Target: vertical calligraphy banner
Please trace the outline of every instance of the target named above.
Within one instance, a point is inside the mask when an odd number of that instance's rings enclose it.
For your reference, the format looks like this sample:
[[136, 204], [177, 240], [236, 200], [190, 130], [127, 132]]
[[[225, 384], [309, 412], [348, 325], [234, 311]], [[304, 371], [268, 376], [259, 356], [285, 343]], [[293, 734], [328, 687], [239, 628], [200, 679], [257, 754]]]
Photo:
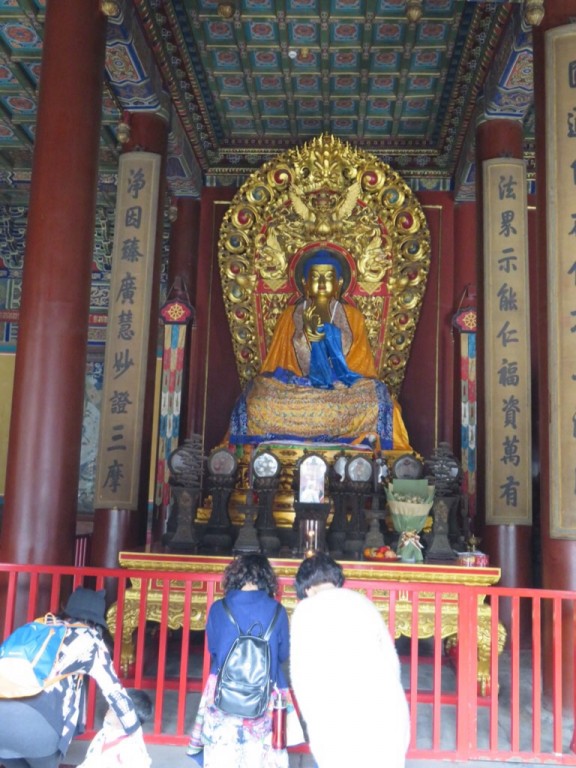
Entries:
[[140, 474], [142, 427], [150, 327], [150, 309], [154, 259], [161, 155], [144, 152], [128, 152], [120, 156], [108, 317], [98, 459], [95, 488], [95, 507], [137, 509]]
[[168, 518], [171, 496], [169, 458], [179, 445], [181, 404], [184, 372], [187, 326], [193, 315], [193, 310], [189, 303], [178, 299], [169, 299], [161, 308], [160, 315], [165, 324], [162, 369], [161, 396], [159, 418], [155, 497], [155, 504], [159, 511], [160, 518], [164, 526]]
[[532, 510], [530, 319], [527, 226], [527, 190], [524, 160], [499, 158], [483, 162], [484, 208], [483, 212], [484, 246], [485, 371], [484, 376], [486, 428], [486, 475], [485, 479], [486, 519], [487, 524], [532, 524]]
[[576, 23], [549, 30], [545, 34], [546, 106], [547, 250], [548, 292], [548, 366], [551, 415], [550, 426], [550, 534], [553, 538], [576, 538]]

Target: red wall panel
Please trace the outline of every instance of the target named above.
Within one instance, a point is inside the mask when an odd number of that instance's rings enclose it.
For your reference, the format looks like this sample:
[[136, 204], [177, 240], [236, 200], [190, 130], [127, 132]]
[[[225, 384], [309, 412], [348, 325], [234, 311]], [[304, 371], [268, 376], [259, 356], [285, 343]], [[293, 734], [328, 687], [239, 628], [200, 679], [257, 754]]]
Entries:
[[191, 361], [190, 383], [194, 391], [194, 418], [189, 430], [203, 434], [205, 453], [221, 442], [225, 435], [231, 410], [240, 390], [240, 386], [227, 319], [225, 312], [218, 263], [218, 247], [219, 227], [236, 189], [204, 189], [201, 205], [198, 272], [197, 279], [195, 352]]
[[412, 447], [427, 458], [441, 439], [452, 442], [454, 385], [453, 378], [454, 360], [451, 321], [454, 310], [454, 250], [453, 246], [454, 208], [452, 195], [448, 193], [419, 193], [418, 198], [424, 209], [431, 235], [431, 262], [426, 291], [402, 390], [400, 394], [400, 400]]

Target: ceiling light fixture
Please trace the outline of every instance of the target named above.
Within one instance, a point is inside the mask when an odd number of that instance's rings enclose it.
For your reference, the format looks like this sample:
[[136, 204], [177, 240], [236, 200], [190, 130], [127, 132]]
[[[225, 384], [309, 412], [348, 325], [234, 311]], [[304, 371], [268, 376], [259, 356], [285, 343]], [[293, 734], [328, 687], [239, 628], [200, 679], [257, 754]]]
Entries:
[[422, 0], [407, 0], [406, 5], [406, 16], [409, 22], [414, 23], [419, 22], [422, 16], [423, 10], [422, 4]]
[[120, 10], [119, 4], [114, 0], [102, 0], [101, 5], [101, 11], [108, 17], [115, 16], [119, 14]]
[[288, 53], [288, 57], [293, 60], [297, 60], [301, 62], [309, 60], [311, 55], [309, 47], [303, 47], [299, 49], [289, 49]]
[[217, 12], [220, 17], [225, 19], [229, 19], [233, 17], [235, 10], [235, 5], [231, 2], [220, 2], [217, 7]]
[[524, 7], [524, 19], [526, 23], [532, 26], [539, 26], [544, 17], [544, 0], [525, 0]]
[[128, 121], [125, 115], [123, 118], [117, 125], [116, 134], [117, 140], [120, 146], [121, 146], [129, 142], [131, 133], [131, 129]]

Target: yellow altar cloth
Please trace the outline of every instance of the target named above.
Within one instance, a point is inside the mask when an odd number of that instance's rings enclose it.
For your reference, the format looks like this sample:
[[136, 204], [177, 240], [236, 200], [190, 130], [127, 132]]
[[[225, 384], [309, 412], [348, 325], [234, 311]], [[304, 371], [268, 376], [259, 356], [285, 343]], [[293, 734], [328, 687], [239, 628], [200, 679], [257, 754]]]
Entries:
[[320, 401], [318, 389], [279, 382], [275, 378], [256, 377], [247, 399], [248, 416], [251, 434], [281, 434], [285, 432], [286, 424], [290, 424], [290, 431], [304, 441], [324, 432], [333, 439], [354, 437], [377, 432], [378, 405], [373, 380], [361, 379], [349, 387], [340, 384], [331, 390], [321, 390], [322, 396]]

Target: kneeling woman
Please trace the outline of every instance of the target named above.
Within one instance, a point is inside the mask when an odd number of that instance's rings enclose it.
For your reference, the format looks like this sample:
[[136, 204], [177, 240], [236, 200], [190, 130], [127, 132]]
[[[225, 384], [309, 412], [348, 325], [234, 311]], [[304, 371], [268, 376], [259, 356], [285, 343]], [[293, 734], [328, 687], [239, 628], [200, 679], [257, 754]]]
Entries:
[[[226, 612], [222, 599], [211, 605], [206, 628], [208, 648], [211, 658], [210, 675], [203, 693], [187, 753], [193, 755], [204, 749], [204, 767], [211, 768], [230, 766], [237, 768], [288, 768], [288, 757], [286, 749], [272, 749], [272, 702], [262, 717], [250, 719], [224, 713], [214, 703], [217, 674], [238, 634], [236, 627]], [[261, 625], [263, 633], [273, 620], [278, 604], [274, 597], [277, 590], [277, 579], [267, 557], [257, 554], [240, 555], [224, 570], [223, 587], [226, 604], [241, 630], [245, 632], [256, 623]], [[284, 695], [288, 695], [287, 686], [281, 665], [289, 658], [289, 624], [285, 609], [281, 606], [270, 637], [270, 673], [272, 680]]]

